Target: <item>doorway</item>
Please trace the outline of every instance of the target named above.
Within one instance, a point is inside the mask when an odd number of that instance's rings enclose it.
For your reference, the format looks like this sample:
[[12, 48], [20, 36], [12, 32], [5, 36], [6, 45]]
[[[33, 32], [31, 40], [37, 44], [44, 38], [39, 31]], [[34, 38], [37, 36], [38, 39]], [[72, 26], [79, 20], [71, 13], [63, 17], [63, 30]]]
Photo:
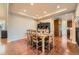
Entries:
[[55, 19], [57, 20], [54, 20], [54, 37], [59, 37], [59, 19]]

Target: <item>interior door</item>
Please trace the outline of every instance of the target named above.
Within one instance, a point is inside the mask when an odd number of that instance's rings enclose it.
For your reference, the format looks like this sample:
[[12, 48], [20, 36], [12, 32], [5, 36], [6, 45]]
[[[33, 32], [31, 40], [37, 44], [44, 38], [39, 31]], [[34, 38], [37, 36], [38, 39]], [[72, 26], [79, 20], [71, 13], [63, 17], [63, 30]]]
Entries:
[[70, 39], [70, 28], [72, 28], [72, 20], [67, 20], [67, 28], [68, 26], [67, 33], [67, 38]]
[[54, 35], [55, 37], [59, 37], [59, 19], [55, 20], [54, 21]]

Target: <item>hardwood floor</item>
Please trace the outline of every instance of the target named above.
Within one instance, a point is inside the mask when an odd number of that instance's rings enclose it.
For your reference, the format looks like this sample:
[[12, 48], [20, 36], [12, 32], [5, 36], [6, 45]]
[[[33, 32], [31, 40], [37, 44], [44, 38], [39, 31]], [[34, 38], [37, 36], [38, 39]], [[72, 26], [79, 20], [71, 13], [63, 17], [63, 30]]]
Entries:
[[63, 48], [61, 42], [62, 44], [62, 39], [57, 37], [56, 39], [55, 37], [54, 44], [54, 48], [52, 50], [53, 53], [51, 54], [58, 55], [67, 55], [65, 54], [70, 55], [79, 55], [79, 47], [75, 44], [68, 42], [67, 43], [67, 48], [65, 49]]
[[[5, 55], [34, 55], [38, 52], [35, 52], [38, 50], [33, 50], [31, 46], [29, 45], [27, 45], [27, 40], [26, 39], [23, 39], [19, 40], [12, 42], [6, 44], [6, 48]], [[50, 55], [79, 55], [79, 47], [75, 44], [68, 42], [67, 43], [67, 47], [68, 48], [64, 49], [61, 44], [62, 40], [62, 39], [57, 37], [57, 38], [54, 39], [54, 45], [52, 50], [50, 51]]]
[[7, 44], [7, 39], [6, 38], [4, 39], [0, 39], [2, 45], [3, 44]]

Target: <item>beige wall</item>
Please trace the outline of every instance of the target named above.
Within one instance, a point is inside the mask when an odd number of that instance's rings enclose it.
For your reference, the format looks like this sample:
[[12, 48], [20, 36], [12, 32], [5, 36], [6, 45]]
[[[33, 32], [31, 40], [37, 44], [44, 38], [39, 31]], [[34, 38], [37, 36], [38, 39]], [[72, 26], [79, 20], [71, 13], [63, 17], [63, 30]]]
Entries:
[[8, 37], [9, 41], [12, 41], [20, 39], [23, 37], [24, 37], [25, 33], [27, 33], [27, 30], [30, 29], [36, 29], [36, 26], [37, 24], [35, 20], [27, 18], [28, 17], [23, 17], [18, 15], [12, 14], [10, 14], [10, 18], [8, 20], [8, 27], [7, 25], [8, 29]]

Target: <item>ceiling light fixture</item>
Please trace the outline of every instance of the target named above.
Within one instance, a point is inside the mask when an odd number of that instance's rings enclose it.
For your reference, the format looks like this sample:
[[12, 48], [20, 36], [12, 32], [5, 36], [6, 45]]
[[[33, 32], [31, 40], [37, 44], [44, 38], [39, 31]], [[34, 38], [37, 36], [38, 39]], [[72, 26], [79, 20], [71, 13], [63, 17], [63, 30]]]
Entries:
[[33, 4], [35, 3], [30, 3], [31, 6], [35, 5]]
[[57, 4], [57, 8], [60, 8], [59, 4], [58, 6]]
[[38, 17], [40, 15], [35, 15]]
[[44, 13], [47, 13], [47, 11], [44, 11]]
[[26, 10], [23, 11], [26, 12]]

